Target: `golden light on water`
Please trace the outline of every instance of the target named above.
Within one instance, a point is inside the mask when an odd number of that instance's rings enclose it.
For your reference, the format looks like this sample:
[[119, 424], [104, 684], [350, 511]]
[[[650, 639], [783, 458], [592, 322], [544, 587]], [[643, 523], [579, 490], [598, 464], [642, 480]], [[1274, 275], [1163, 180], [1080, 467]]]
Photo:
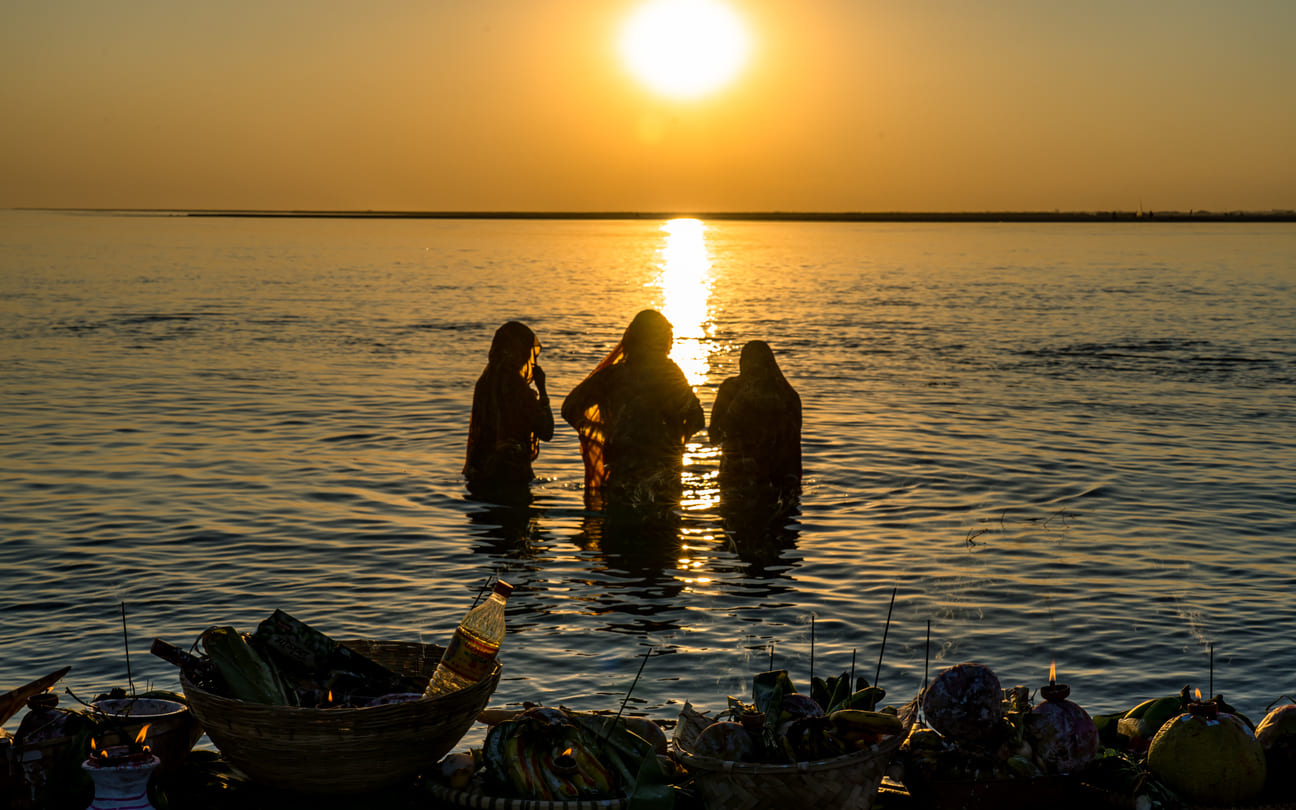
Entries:
[[667, 239], [661, 253], [662, 259], [661, 270], [656, 279], [664, 300], [662, 312], [674, 327], [674, 342], [670, 356], [682, 369], [691, 385], [696, 386], [704, 382], [707, 375], [710, 336], [707, 331], [710, 327], [708, 315], [712, 281], [710, 273], [711, 267], [705, 239], [705, 225], [697, 219], [673, 219], [661, 225]]
[[[711, 264], [706, 242], [706, 226], [698, 219], [682, 218], [668, 221], [661, 226], [666, 238], [661, 254], [662, 262], [656, 282], [662, 294], [662, 312], [673, 325], [674, 341], [670, 355], [684, 373], [690, 385], [696, 387], [704, 383], [708, 377], [711, 336], [709, 312], [712, 287]], [[687, 511], [704, 510], [718, 502], [719, 494], [713, 464], [711, 473], [700, 472], [719, 454], [718, 448], [695, 439], [686, 443], [684, 480], [685, 494], [680, 506]]]

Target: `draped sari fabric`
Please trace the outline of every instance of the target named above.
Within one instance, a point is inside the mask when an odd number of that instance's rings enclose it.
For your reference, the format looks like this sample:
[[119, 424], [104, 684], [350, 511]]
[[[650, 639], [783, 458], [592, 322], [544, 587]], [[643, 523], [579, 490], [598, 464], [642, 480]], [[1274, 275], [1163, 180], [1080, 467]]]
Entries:
[[[552, 440], [554, 423], [548, 400], [543, 395], [543, 371], [537, 373], [540, 343], [530, 328], [516, 321], [509, 321], [496, 331], [490, 350], [487, 364], [475, 386], [467, 443], [466, 459], [463, 473], [471, 490], [490, 490], [495, 488], [526, 485], [534, 477], [531, 463], [538, 455], [540, 441]], [[541, 392], [539, 396], [530, 386], [534, 380]]]
[[800, 434], [802, 424], [801, 403], [798, 395], [783, 375], [769, 346], [764, 341], [754, 340], [744, 345], [740, 356], [739, 375], [725, 380], [720, 386], [712, 409], [709, 432], [711, 440], [721, 446], [720, 476], [722, 485], [787, 489], [798, 487], [802, 474]]
[[646, 310], [636, 315], [618, 344], [566, 398], [561, 415], [578, 431], [584, 463], [587, 501], [598, 507], [606, 500], [636, 503], [678, 500], [684, 444], [688, 437], [705, 427], [705, 415], [683, 372], [668, 356], [673, 334], [671, 324], [658, 311]]

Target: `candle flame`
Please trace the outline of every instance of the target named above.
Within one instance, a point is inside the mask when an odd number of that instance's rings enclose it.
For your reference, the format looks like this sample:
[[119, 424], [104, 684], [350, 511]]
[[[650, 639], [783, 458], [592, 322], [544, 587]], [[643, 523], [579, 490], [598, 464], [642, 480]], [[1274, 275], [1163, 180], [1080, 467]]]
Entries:
[[151, 725], [152, 724], [145, 724], [140, 730], [134, 741], [137, 744], [143, 744], [145, 741], [147, 732]]
[[1201, 702], [1202, 700], [1202, 694], [1199, 688], [1195, 688], [1195, 697], [1196, 701]]
[[573, 748], [569, 747], [560, 753], [560, 757], [571, 757], [573, 754]]
[[1050, 665], [1049, 676], [1049, 684], [1051, 685], [1055, 684], [1056, 680], [1056, 668], [1055, 661], [1051, 661]]
[[92, 754], [95, 754], [98, 750], [97, 742], [94, 738], [90, 738], [90, 750]]

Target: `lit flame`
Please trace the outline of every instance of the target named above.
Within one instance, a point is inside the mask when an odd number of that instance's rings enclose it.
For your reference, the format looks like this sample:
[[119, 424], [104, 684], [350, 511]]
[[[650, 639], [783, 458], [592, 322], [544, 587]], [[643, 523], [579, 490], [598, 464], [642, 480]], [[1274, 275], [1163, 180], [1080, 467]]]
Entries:
[[569, 757], [573, 756], [573, 748], [569, 747], [560, 753], [560, 757]]
[[90, 741], [90, 750], [92, 755], [96, 754], [98, 750], [97, 743], [95, 739], [91, 738]]
[[137, 744], [143, 744], [145, 741], [147, 732], [151, 725], [152, 724], [145, 724], [140, 730], [134, 741]]
[[1055, 684], [1056, 680], [1056, 670], [1055, 661], [1051, 661], [1050, 665], [1049, 676], [1049, 684], [1051, 685]]
[[1202, 702], [1202, 694], [1199, 688], [1195, 688], [1195, 698], [1197, 702]]

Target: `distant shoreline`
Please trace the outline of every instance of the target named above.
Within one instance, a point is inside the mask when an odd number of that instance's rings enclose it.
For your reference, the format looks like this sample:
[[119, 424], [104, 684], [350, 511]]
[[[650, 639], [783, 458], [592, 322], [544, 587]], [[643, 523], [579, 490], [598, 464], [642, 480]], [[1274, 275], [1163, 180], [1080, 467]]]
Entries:
[[1296, 222], [1296, 211], [1288, 210], [1261, 212], [1237, 211], [1091, 211], [884, 212], [601, 212], [475, 211], [372, 211], [285, 210], [130, 209], [17, 208], [11, 210], [225, 218], [382, 219], [543, 220], [646, 220], [653, 221], [687, 218], [703, 220], [811, 222], [966, 222], [970, 223], [1165, 222], [1228, 222], [1233, 223]]

